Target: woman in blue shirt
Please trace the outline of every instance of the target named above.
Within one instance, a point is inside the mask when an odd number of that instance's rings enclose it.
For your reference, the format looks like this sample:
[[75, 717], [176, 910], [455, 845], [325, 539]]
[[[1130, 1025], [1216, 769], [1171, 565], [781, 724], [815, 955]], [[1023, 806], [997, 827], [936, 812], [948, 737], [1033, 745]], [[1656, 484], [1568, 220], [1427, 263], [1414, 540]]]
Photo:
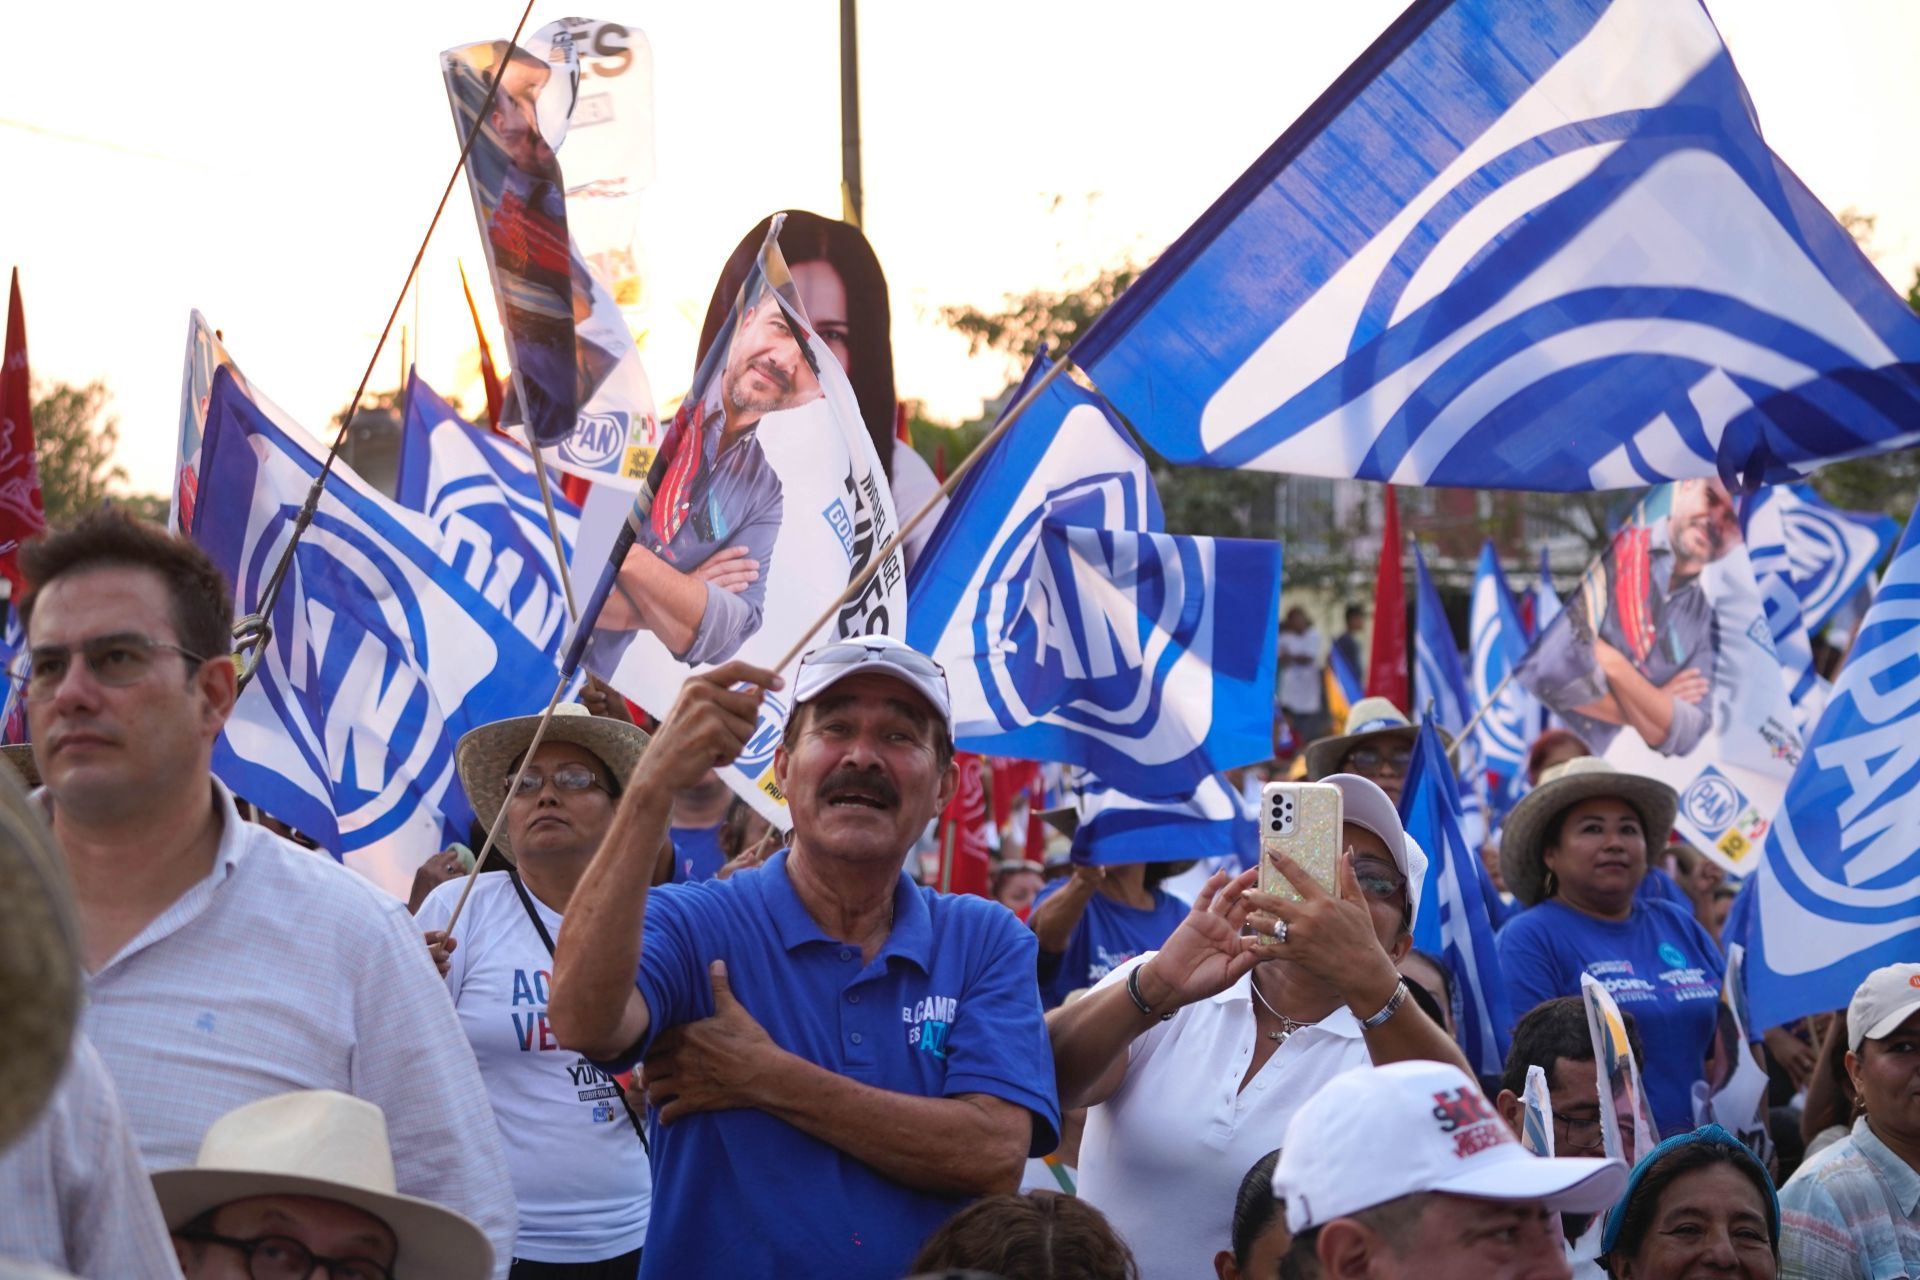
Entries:
[[1498, 952], [1516, 1019], [1546, 999], [1580, 994], [1581, 974], [1589, 973], [1606, 986], [1619, 1006], [1636, 1017], [1646, 1049], [1643, 1076], [1654, 1123], [1666, 1134], [1693, 1129], [1691, 1095], [1714, 1037], [1724, 960], [1710, 935], [1684, 909], [1637, 894], [1649, 869], [1649, 851], [1664, 850], [1678, 805], [1675, 790], [1653, 779], [1619, 772], [1599, 757], [1581, 757], [1553, 768], [1514, 808], [1503, 830], [1501, 862], [1505, 884], [1528, 909], [1508, 922], [1498, 936]]
[[1043, 1008], [1054, 1009], [1074, 990], [1089, 987], [1134, 956], [1159, 949], [1188, 913], [1190, 905], [1158, 886], [1167, 877], [1184, 869], [1190, 863], [1159, 862], [1104, 866], [1076, 865], [1071, 873], [1042, 887], [1027, 921], [1039, 940], [1038, 975]]

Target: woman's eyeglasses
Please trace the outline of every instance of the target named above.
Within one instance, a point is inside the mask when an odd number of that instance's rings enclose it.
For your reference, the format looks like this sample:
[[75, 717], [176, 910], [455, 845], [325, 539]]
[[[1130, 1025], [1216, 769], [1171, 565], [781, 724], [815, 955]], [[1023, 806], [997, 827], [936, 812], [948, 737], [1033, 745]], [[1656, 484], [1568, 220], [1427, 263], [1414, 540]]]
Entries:
[[[595, 789], [611, 792], [595, 771], [584, 764], [571, 763], [561, 765], [549, 774], [539, 768], [530, 766], [520, 774], [518, 788], [511, 793], [513, 798], [531, 797], [537, 795], [550, 777], [556, 791], [563, 793], [581, 793]], [[503, 791], [514, 782], [510, 777], [503, 785]]]

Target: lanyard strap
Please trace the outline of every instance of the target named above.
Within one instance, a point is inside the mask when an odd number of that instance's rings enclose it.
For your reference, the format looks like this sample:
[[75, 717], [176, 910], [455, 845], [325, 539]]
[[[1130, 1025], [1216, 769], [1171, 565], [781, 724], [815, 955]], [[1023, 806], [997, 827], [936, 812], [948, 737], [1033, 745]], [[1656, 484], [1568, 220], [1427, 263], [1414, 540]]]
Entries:
[[[507, 873], [528, 916], [551, 958], [555, 949], [553, 939], [515, 867], [508, 866]], [[643, 1125], [638, 1115], [628, 1102], [623, 1088], [614, 1080], [617, 1095], [641, 1143], [643, 1150], [650, 1152]]]

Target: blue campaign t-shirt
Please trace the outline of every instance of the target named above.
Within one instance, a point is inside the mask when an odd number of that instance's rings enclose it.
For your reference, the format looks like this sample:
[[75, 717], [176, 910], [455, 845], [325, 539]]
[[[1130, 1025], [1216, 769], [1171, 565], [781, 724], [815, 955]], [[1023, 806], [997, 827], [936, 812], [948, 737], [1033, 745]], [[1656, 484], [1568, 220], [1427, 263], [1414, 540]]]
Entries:
[[719, 841], [720, 823], [709, 827], [670, 827], [669, 834], [674, 853], [673, 883], [688, 883], [712, 879], [726, 860]]
[[1693, 903], [1677, 880], [1662, 867], [1651, 865], [1636, 891], [1636, 899], [1640, 901], [1665, 901], [1677, 907], [1684, 913], [1691, 916], [1694, 910]]
[[1694, 1082], [1704, 1078], [1704, 1063], [1714, 1037], [1724, 959], [1713, 939], [1690, 914], [1666, 902], [1636, 900], [1626, 922], [1604, 922], [1549, 898], [1515, 917], [1498, 934], [1497, 947], [1515, 1019], [1548, 999], [1580, 995], [1580, 976], [1584, 971], [1604, 983], [1622, 1011], [1633, 1014], [1646, 1056], [1641, 1069], [1655, 1124], [1665, 1136], [1692, 1129], [1691, 1091]]
[[[1134, 956], [1159, 949], [1189, 912], [1190, 905], [1157, 886], [1153, 891], [1154, 905], [1146, 909], [1131, 907], [1096, 891], [1088, 902], [1085, 912], [1069, 939], [1066, 950], [1057, 958], [1043, 953], [1038, 959], [1042, 1003], [1047, 1010], [1057, 1007], [1074, 990], [1091, 986]], [[1063, 878], [1044, 886], [1035, 899], [1035, 909], [1068, 882]]]
[[[650, 1029], [637, 1054], [665, 1029], [713, 1015], [709, 963], [724, 960], [733, 994], [778, 1045], [815, 1064], [877, 1089], [934, 1098], [982, 1092], [1015, 1103], [1033, 1115], [1032, 1156], [1055, 1148], [1060, 1120], [1050, 1048], [1034, 980], [1036, 938], [1012, 913], [991, 900], [918, 888], [903, 874], [896, 889], [894, 926], [880, 952], [863, 967], [860, 948], [827, 937], [796, 896], [783, 850], [754, 874], [654, 890], [646, 912], [638, 987], [650, 1010]], [[762, 1110], [740, 1109], [692, 1114], [664, 1128], [649, 1109], [653, 1203], [642, 1277], [814, 1275], [892, 1280], [903, 1274], [926, 1237], [970, 1200], [913, 1190]]]

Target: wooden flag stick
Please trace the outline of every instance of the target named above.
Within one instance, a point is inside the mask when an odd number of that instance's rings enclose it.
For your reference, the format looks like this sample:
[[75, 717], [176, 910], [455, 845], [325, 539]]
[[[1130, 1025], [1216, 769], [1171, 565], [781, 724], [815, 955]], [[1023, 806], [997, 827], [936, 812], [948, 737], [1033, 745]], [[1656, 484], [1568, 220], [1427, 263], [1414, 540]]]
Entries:
[[534, 443], [529, 449], [534, 461], [534, 468], [559, 572], [570, 620], [577, 625], [579, 621], [579, 611], [575, 601], [567, 555], [557, 524], [557, 516], [552, 497], [548, 472], [542, 448]]
[[837, 611], [861, 592], [886, 560], [935, 509], [937, 504], [954, 490], [976, 461], [984, 456], [1051, 384], [1071, 364], [1064, 354], [1010, 409], [928, 500], [882, 547], [849, 583], [841, 595], [823, 611], [813, 624], [804, 629], [791, 647], [770, 669], [777, 672], [784, 672], [810, 644], [815, 634], [831, 621]]

